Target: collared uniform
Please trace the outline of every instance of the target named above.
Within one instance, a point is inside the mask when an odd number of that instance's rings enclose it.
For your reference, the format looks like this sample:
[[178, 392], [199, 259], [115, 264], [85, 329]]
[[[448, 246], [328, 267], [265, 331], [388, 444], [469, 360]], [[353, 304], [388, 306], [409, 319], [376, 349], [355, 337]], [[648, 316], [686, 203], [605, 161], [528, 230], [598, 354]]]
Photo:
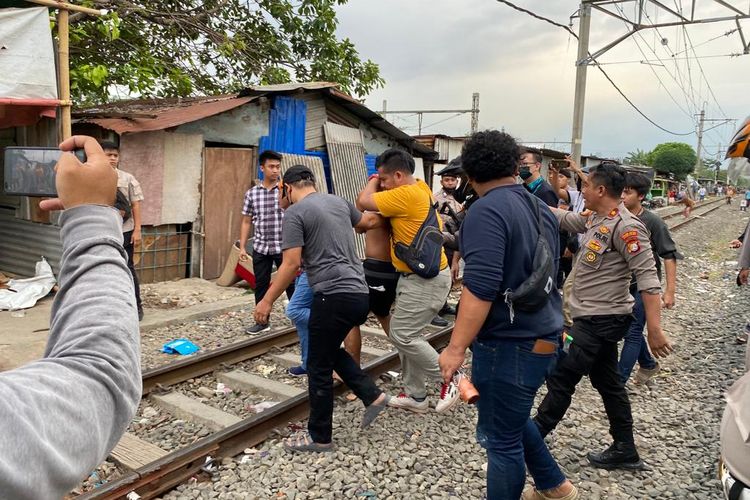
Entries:
[[626, 334], [632, 321], [633, 298], [629, 292], [631, 274], [635, 276], [639, 292], [659, 293], [660, 287], [648, 233], [643, 223], [630, 213], [622, 203], [605, 215], [593, 214], [586, 218], [571, 212], [553, 209], [562, 229], [585, 234], [573, 268], [575, 277], [569, 301], [573, 319], [572, 334], [573, 339], [568, 355], [561, 359], [547, 381], [548, 393], [540, 405], [535, 420], [543, 436], [552, 431], [566, 413], [578, 383], [586, 374], [601, 396], [610, 422], [610, 432], [616, 442], [633, 443], [632, 418], [630, 403], [618, 367], [618, 343]]
[[644, 224], [621, 205], [604, 216], [593, 214], [586, 218], [570, 211], [554, 210], [562, 229], [583, 234], [581, 246], [575, 261], [575, 279], [570, 299], [571, 314], [574, 319], [583, 316], [631, 314], [634, 300], [629, 291], [631, 275], [635, 277], [639, 291], [653, 293], [660, 292], [660, 285], [649, 237], [649, 233]]

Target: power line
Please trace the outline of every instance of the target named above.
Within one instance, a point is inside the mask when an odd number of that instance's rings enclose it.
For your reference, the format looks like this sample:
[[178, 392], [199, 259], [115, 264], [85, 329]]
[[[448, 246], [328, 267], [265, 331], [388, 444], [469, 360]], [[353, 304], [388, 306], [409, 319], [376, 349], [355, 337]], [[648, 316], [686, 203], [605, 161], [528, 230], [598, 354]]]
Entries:
[[[605, 70], [597, 64], [597, 68], [617, 91], [630, 105], [633, 109], [649, 122], [656, 127], [663, 131], [676, 136], [682, 136], [693, 135], [695, 132], [681, 133], [674, 132], [663, 127], [649, 117], [635, 105], [615, 83]], [[546, 22], [554, 26], [562, 28], [578, 40], [578, 35], [574, 32], [569, 27], [520, 7], [507, 0], [497, 0], [498, 2], [506, 5], [518, 11], [522, 12], [542, 21]], [[591, 53], [587, 54], [596, 62]]]
[[[682, 112], [692, 120], [694, 113], [683, 108], [677, 101], [663, 82], [653, 66], [649, 65], [650, 69], [661, 85], [672, 100]], [[656, 53], [656, 51], [650, 46], [641, 33], [638, 33], [639, 37], [644, 41], [664, 67], [665, 71], [676, 81], [676, 79], [669, 71]], [[638, 43], [637, 39], [633, 38], [634, 43], [644, 58], [648, 58]], [[623, 18], [627, 19], [625, 12], [619, 5], [615, 4], [616, 7], [619, 11]], [[623, 21], [627, 25], [627, 21]]]

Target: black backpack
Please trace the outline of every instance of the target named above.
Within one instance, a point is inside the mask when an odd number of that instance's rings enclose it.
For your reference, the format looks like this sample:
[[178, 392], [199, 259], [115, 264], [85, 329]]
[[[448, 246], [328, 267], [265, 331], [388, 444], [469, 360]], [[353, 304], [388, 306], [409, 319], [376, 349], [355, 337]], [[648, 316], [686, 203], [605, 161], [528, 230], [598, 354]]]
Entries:
[[554, 259], [549, 243], [542, 233], [542, 227], [543, 223], [539, 206], [542, 202], [528, 192], [524, 192], [525, 199], [531, 206], [533, 212], [536, 216], [536, 225], [538, 237], [533, 260], [533, 269], [529, 277], [514, 290], [508, 289], [504, 292], [505, 301], [510, 311], [510, 321], [513, 322], [515, 310], [526, 312], [536, 312], [546, 305], [551, 293], [557, 293]]
[[410, 245], [399, 242], [394, 243], [394, 254], [407, 265], [410, 270], [421, 277], [428, 279], [433, 278], [439, 274], [444, 238], [440, 230], [436, 214], [437, 203], [433, 203], [430, 196], [427, 217], [420, 227]]

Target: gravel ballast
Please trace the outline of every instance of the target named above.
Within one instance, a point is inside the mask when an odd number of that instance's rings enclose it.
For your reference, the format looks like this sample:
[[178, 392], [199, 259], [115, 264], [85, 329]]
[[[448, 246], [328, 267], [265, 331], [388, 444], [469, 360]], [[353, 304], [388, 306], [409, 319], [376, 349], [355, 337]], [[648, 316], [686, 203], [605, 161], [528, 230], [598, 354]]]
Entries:
[[[728, 243], [743, 230], [749, 218], [734, 206], [724, 207], [674, 232], [674, 237], [686, 259], [678, 264], [677, 308], [663, 313], [663, 327], [676, 344], [675, 354], [662, 362], [662, 372], [644, 387], [628, 382], [633, 411], [637, 446], [650, 470], [641, 472], [605, 471], [591, 467], [585, 453], [609, 446], [608, 424], [599, 395], [585, 379], [579, 386], [568, 414], [549, 439], [551, 451], [585, 499], [722, 499], [716, 474], [719, 451], [719, 425], [724, 405], [723, 392], [743, 371], [745, 346], [736, 344], [734, 336], [744, 328], [750, 304], [748, 291], [735, 286], [737, 251], [728, 249]], [[216, 498], [302, 499], [365, 498], [389, 499], [442, 498], [480, 499], [485, 497], [486, 454], [475, 441], [476, 410], [464, 404], [444, 416], [431, 411], [419, 416], [392, 408], [382, 413], [370, 428], [362, 432], [358, 427], [363, 413], [361, 403], [339, 397], [334, 415], [335, 452], [327, 454], [290, 454], [284, 451], [277, 436], [245, 455], [223, 460], [213, 478], [185, 483], [162, 497], [170, 499]], [[188, 327], [199, 334], [201, 330], [236, 331], [249, 313], [240, 312], [235, 316], [225, 315]], [[400, 391], [397, 382], [378, 382], [393, 395]], [[438, 387], [429, 396], [434, 406]], [[150, 428], [150, 441], [158, 441]]]

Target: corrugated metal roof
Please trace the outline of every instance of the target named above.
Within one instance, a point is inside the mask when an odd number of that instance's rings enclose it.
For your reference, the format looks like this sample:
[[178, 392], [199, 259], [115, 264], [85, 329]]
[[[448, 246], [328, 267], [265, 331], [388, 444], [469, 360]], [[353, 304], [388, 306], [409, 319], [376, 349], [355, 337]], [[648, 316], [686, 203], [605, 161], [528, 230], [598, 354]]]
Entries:
[[361, 119], [371, 126], [379, 129], [394, 137], [401, 144], [411, 149], [417, 155], [431, 159], [436, 156], [436, 152], [432, 149], [418, 142], [408, 134], [389, 122], [380, 115], [369, 108], [359, 101], [348, 95], [334, 88], [327, 90], [327, 95], [347, 110]]
[[62, 251], [62, 244], [60, 238], [60, 227], [53, 225], [36, 223], [16, 218], [12, 215], [0, 213], [0, 269], [17, 275], [21, 277], [32, 277], [35, 273], [35, 264], [43, 256], [47, 259], [57, 277]]
[[413, 154], [430, 159], [436, 157], [436, 151], [420, 143], [359, 101], [338, 89], [337, 84], [328, 82], [309, 82], [247, 87], [237, 95], [230, 95], [173, 99], [152, 99], [119, 101], [78, 111], [73, 114], [79, 122], [94, 123], [104, 128], [120, 133], [151, 131], [165, 129], [194, 121], [230, 110], [264, 96], [302, 91], [319, 91], [367, 124], [384, 132], [393, 137], [403, 146], [411, 150]]
[[239, 97], [233, 96], [214, 96], [210, 97], [175, 99], [141, 100], [121, 101], [76, 112], [74, 115], [78, 122], [93, 123], [120, 134], [162, 130], [198, 120], [230, 110], [248, 103], [258, 98], [258, 96]]
[[[331, 166], [333, 189], [334, 193], [352, 203], [356, 203], [356, 198], [367, 182], [367, 167], [365, 163], [365, 150], [360, 130], [332, 123], [325, 123], [325, 131], [328, 153]], [[361, 258], [365, 258], [364, 235], [355, 234], [355, 241], [358, 253]]]

